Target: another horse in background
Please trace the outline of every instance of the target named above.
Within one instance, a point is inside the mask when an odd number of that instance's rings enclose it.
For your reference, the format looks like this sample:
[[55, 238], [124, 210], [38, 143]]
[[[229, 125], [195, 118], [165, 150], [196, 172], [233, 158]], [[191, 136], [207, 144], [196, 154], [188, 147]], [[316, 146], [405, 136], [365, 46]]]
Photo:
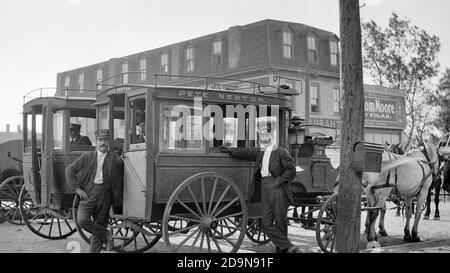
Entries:
[[[404, 229], [404, 240], [416, 242], [420, 241], [418, 234], [418, 226], [423, 206], [434, 175], [438, 174], [439, 166], [439, 160], [436, 146], [432, 146], [428, 144], [424, 144], [422, 149], [417, 149], [411, 150], [405, 155], [397, 155], [393, 153], [385, 151], [382, 156], [382, 168], [380, 173], [366, 172], [363, 173], [363, 185], [366, 185], [366, 193], [370, 206], [385, 207], [385, 203], [393, 188], [395, 188], [400, 196], [405, 197], [406, 209], [406, 223]], [[368, 242], [377, 241], [377, 236], [374, 225], [379, 212], [375, 210], [369, 212], [369, 223]], [[412, 216], [412, 203], [414, 198], [417, 198], [417, 208], [413, 227], [410, 232], [410, 220]]]

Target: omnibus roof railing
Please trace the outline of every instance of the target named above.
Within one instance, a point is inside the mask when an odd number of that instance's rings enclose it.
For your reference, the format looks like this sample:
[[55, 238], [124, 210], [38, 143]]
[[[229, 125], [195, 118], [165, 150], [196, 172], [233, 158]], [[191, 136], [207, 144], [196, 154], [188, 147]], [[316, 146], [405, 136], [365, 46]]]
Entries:
[[144, 74], [153, 78], [153, 81], [149, 80], [145, 80], [146, 83], [155, 87], [167, 85], [176, 86], [186, 86], [202, 88], [206, 90], [217, 89], [221, 89], [233, 91], [239, 91], [243, 90], [252, 91], [255, 95], [256, 93], [263, 94], [271, 94], [298, 95], [302, 93], [299, 93], [288, 85], [282, 83], [281, 79], [294, 80], [289, 78], [280, 76], [275, 76], [274, 81], [278, 84], [272, 85], [258, 82], [243, 80], [221, 77], [200, 76], [188, 75], [165, 74], [149, 73], [141, 71], [130, 71], [128, 72], [124, 72], [108, 77], [96, 83], [98, 92], [102, 92], [102, 87], [113, 87], [118, 85], [116, 84], [108, 84], [109, 81], [118, 78], [120, 83], [127, 84], [132, 84], [130, 83], [123, 83], [124, 75], [133, 75], [135, 74], [140, 75]]
[[36, 98], [49, 97], [68, 99], [71, 98], [78, 98], [95, 99], [97, 90], [87, 89], [79, 89], [65, 88], [45, 87], [41, 87], [43, 88], [38, 88], [30, 91], [26, 93], [23, 97], [23, 104], [24, 104], [31, 100]]

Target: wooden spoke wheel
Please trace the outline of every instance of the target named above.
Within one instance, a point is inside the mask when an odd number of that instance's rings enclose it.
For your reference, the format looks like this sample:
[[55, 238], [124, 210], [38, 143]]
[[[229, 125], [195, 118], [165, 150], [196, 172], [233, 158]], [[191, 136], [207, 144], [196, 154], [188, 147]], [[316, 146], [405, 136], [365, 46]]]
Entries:
[[325, 201], [320, 210], [318, 215], [316, 227], [316, 238], [319, 246], [323, 252], [328, 253], [332, 252], [336, 252], [335, 245], [336, 223], [337, 216], [338, 212], [337, 207], [337, 194], [334, 194]]
[[19, 225], [23, 225], [25, 224], [21, 216], [19, 206], [19, 202], [20, 192], [24, 183], [23, 176], [12, 176], [3, 181], [0, 185], [0, 218], [9, 222], [13, 224]]
[[[107, 230], [112, 235], [114, 246], [113, 251], [136, 253], [143, 252], [151, 248], [158, 242], [161, 237], [161, 228], [160, 224], [146, 223], [140, 222], [136, 220], [129, 220], [113, 217], [109, 217]], [[78, 223], [78, 214], [79, 197], [77, 194], [74, 199], [74, 203], [73, 208], [75, 224], [80, 235], [86, 243], [90, 244], [90, 240], [91, 234], [80, 227]], [[105, 249], [104, 245], [101, 249]]]
[[248, 223], [248, 227], [246, 233], [247, 237], [252, 241], [259, 244], [265, 244], [269, 242], [270, 240], [266, 234], [262, 229], [262, 222], [261, 218], [252, 218], [254, 219], [249, 219]]
[[[243, 193], [234, 181], [220, 173], [204, 172], [192, 176], [183, 181], [175, 190], [169, 199], [164, 211], [162, 225], [164, 240], [172, 252], [237, 252], [244, 238], [247, 226], [247, 221], [248, 215], [246, 203]], [[174, 223], [175, 220], [184, 220], [188, 226], [173, 231], [170, 223]], [[241, 218], [237, 222], [235, 218]]]
[[51, 209], [47, 207], [38, 206], [38, 205], [34, 203], [24, 185], [20, 193], [19, 204], [20, 213], [25, 224], [32, 232], [41, 237], [54, 240], [63, 239], [68, 237], [77, 231], [72, 219], [72, 209]]
[[236, 217], [233, 219], [224, 219], [219, 221], [218, 224], [218, 228], [217, 228], [219, 232], [215, 231], [213, 235], [217, 237], [215, 238], [229, 237], [236, 233], [238, 231], [236, 228], [240, 223], [240, 219], [242, 218]]

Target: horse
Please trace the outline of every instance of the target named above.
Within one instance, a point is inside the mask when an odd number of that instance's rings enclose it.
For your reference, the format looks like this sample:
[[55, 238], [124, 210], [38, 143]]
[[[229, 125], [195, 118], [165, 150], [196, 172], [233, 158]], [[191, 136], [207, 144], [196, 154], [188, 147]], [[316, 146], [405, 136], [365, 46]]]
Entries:
[[[390, 152], [384, 151], [382, 157], [381, 173], [363, 172], [362, 177], [362, 182], [365, 187], [365, 192], [370, 206], [379, 207], [383, 208], [390, 193], [394, 187], [400, 196], [405, 197], [406, 211], [406, 223], [404, 229], [404, 241], [417, 242], [421, 241], [418, 235], [418, 226], [420, 219], [425, 200], [433, 179], [433, 175], [437, 175], [439, 168], [439, 157], [437, 151], [437, 147], [429, 144], [424, 144], [422, 148], [410, 150], [406, 155], [397, 155]], [[379, 213], [378, 210], [368, 211], [369, 223], [369, 228], [367, 240], [370, 243], [378, 240], [374, 225]], [[417, 197], [417, 208], [413, 227], [410, 232], [410, 220], [412, 216], [412, 200]]]
[[[384, 204], [384, 205], [380, 210], [379, 230], [378, 235], [384, 237], [388, 236], [384, 223], [386, 210], [386, 204]], [[386, 141], [385, 140], [386, 146], [387, 144], [385, 151], [393, 153], [397, 155], [404, 155], [404, 151], [401, 146], [401, 143], [395, 144], [391, 144]], [[397, 210], [396, 215], [400, 217], [401, 206], [401, 202], [400, 204], [401, 199], [394, 193], [395, 197], [394, 195], [393, 201], [397, 206]], [[365, 233], [367, 234], [369, 233], [370, 219], [370, 215], [371, 214], [367, 213], [365, 224]], [[388, 154], [387, 153], [387, 157], [392, 158], [395, 156]], [[392, 189], [391, 192], [392, 194]]]

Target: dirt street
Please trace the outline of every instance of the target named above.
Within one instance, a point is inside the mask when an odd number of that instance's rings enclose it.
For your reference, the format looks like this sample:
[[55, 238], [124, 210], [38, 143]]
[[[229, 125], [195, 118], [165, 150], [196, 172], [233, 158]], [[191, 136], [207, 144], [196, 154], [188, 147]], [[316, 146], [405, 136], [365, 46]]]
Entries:
[[[406, 218], [395, 216], [395, 210], [389, 209], [395, 205], [388, 203], [388, 211], [386, 215], [386, 228], [389, 236], [378, 239], [382, 248], [368, 251], [364, 250], [367, 244], [364, 233], [361, 236], [361, 252], [450, 252], [450, 246], [447, 245], [450, 238], [450, 201], [440, 202], [441, 217], [441, 221], [427, 220], [421, 219], [419, 227], [419, 235], [424, 242], [416, 244], [404, 244], [402, 240], [403, 236], [403, 230]], [[66, 239], [53, 241], [42, 238], [34, 234], [25, 226], [18, 226], [5, 222], [0, 225], [0, 252], [5, 253], [10, 252], [33, 253], [88, 252], [89, 246], [83, 241], [78, 233], [76, 233]], [[321, 253], [316, 241], [315, 235], [315, 231], [302, 229], [300, 224], [292, 222], [289, 228], [289, 235], [292, 242], [300, 247], [303, 252], [308, 252]], [[246, 238], [242, 244], [239, 252], [246, 253], [269, 253], [274, 251], [274, 246], [270, 243], [263, 245], [258, 245]], [[166, 252], [168, 251], [162, 239], [147, 252]], [[361, 231], [364, 231], [364, 225], [365, 213], [362, 213], [362, 220]], [[434, 203], [432, 207], [434, 214]]]

